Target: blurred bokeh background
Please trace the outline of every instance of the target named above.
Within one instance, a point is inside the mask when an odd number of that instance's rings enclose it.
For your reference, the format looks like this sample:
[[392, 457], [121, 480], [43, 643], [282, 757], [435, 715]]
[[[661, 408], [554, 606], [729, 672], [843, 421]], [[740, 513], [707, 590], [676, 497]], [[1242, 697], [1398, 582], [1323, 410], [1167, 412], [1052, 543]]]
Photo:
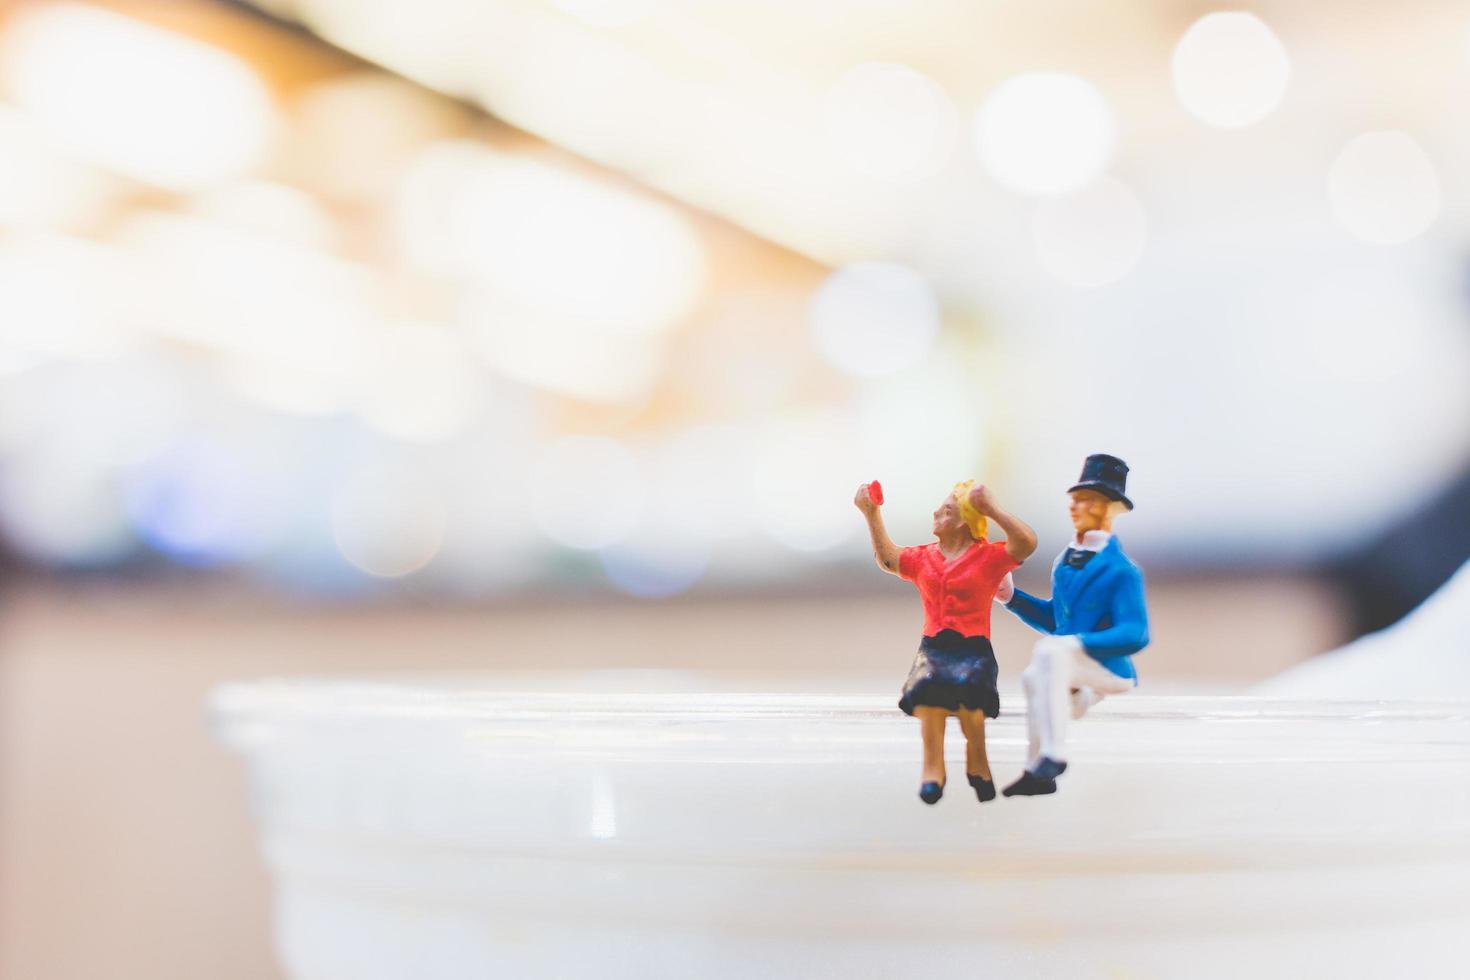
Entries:
[[[204, 733], [201, 699], [221, 679], [261, 674], [453, 669], [678, 668], [757, 683], [897, 691], [922, 619], [908, 587], [874, 570], [851, 494], [861, 481], [883, 480], [890, 528], [902, 544], [927, 540], [930, 512], [956, 480], [979, 476], [1041, 534], [1041, 552], [1017, 577], [1039, 589], [1067, 532], [1064, 495], [1088, 451], [1123, 456], [1137, 508], [1117, 530], [1148, 572], [1156, 641], [1139, 665], [1154, 690], [1236, 690], [1407, 613], [1470, 556], [1470, 14], [1461, 2], [1254, 3], [1227, 13], [1197, 2], [1025, 3], [715, 0], [258, 0], [0, 2], [0, 974], [9, 977], [278, 977], [238, 767]], [[1008, 685], [1031, 646], [1024, 628], [997, 613], [995, 639]]]

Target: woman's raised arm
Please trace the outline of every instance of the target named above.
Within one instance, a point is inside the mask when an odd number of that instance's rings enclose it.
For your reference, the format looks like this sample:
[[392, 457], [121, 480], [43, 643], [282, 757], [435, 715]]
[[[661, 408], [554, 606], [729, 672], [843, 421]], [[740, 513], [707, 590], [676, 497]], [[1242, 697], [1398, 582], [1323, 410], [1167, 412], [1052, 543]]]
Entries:
[[873, 501], [869, 493], [869, 484], [861, 484], [855, 496], [854, 503], [863, 514], [867, 522], [877, 565], [885, 571], [895, 575], [899, 575], [900, 559], [900, 549], [887, 534], [878, 504]]
[[1037, 537], [1033, 529], [1016, 517], [1000, 507], [987, 487], [977, 483], [970, 493], [970, 502], [980, 513], [995, 521], [1006, 533], [1006, 549], [1011, 558], [1018, 563], [1024, 562], [1037, 548]]

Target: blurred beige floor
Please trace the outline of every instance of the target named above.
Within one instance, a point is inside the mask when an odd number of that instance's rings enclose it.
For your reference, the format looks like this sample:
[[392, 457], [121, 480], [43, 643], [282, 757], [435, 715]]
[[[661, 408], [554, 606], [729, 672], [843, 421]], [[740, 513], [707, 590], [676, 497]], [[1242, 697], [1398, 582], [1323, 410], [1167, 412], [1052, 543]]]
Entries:
[[[274, 674], [616, 666], [739, 669], [754, 683], [842, 689], [898, 689], [920, 624], [917, 603], [905, 592], [850, 597], [440, 609], [426, 607], [318, 608], [221, 595], [137, 588], [25, 588], [12, 592], [0, 612], [0, 976], [22, 980], [269, 980], [280, 976], [269, 946], [269, 885], [254, 848], [242, 765], [208, 738], [202, 708], [208, 690], [223, 680]], [[1140, 663], [1152, 691], [1205, 686], [1224, 691], [1257, 680], [1336, 642], [1337, 611], [1326, 593], [1300, 580], [1151, 582], [1155, 642]], [[997, 615], [994, 636], [1006, 685], [1013, 688], [1032, 635], [1009, 616]]]

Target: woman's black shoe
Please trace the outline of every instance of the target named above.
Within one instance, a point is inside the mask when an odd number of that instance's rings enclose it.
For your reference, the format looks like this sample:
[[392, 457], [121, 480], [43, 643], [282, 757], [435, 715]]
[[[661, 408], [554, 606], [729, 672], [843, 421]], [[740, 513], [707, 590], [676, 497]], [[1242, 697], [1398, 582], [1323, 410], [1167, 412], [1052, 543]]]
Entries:
[[925, 803], [931, 805], [935, 804], [942, 798], [943, 792], [943, 784], [936, 782], [923, 782], [919, 792], [920, 799]]
[[967, 774], [968, 783], [975, 791], [979, 802], [987, 802], [996, 798], [996, 789], [993, 782], [978, 775]]

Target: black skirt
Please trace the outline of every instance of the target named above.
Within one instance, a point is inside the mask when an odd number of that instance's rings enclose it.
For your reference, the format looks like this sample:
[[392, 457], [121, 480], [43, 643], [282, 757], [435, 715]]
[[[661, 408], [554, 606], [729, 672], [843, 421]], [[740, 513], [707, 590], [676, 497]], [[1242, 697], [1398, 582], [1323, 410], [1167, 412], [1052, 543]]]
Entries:
[[943, 630], [935, 636], [923, 636], [898, 704], [906, 714], [913, 715], [915, 707], [930, 706], [955, 711], [961, 709], [982, 711], [989, 719], [999, 716], [998, 667], [990, 640], [983, 636], [966, 637], [953, 630]]

